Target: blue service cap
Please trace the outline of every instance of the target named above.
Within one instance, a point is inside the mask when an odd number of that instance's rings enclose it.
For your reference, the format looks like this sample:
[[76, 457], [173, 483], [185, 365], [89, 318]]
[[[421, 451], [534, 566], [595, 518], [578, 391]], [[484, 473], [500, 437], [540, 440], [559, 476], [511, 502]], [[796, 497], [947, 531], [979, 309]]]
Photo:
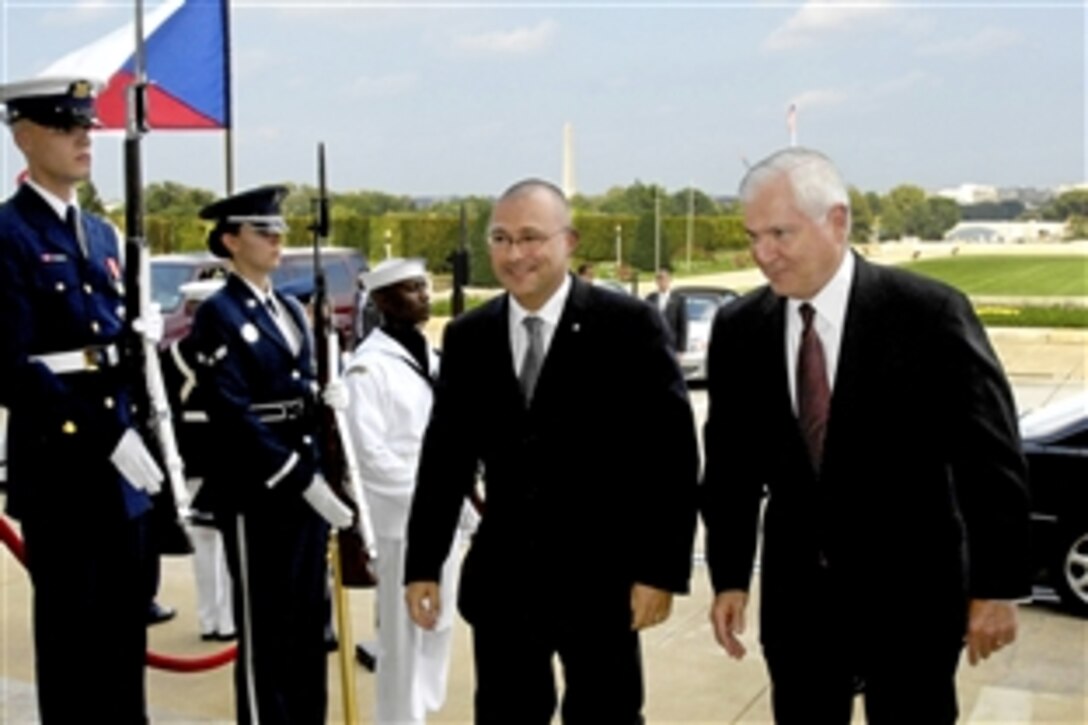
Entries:
[[0, 101], [6, 106], [5, 119], [8, 124], [25, 119], [46, 127], [63, 129], [96, 127], [98, 121], [94, 105], [95, 96], [102, 86], [100, 82], [87, 79], [66, 77], [62, 78], [40, 78], [0, 85]]
[[258, 230], [283, 234], [289, 228], [281, 212], [281, 203], [288, 193], [287, 186], [271, 185], [248, 190], [222, 199], [204, 207], [199, 213], [200, 218], [215, 221], [216, 225], [209, 234], [207, 244], [211, 252], [218, 256], [228, 258], [231, 254], [222, 243], [222, 235], [226, 225], [249, 224]]

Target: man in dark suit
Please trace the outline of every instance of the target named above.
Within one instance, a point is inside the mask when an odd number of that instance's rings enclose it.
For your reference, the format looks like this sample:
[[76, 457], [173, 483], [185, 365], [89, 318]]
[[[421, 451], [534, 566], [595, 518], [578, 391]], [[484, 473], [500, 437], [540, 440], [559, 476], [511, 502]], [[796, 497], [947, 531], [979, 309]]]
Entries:
[[569, 262], [578, 240], [566, 199], [551, 183], [531, 179], [514, 185], [495, 203], [488, 234], [492, 267], [507, 293], [448, 325], [433, 411], [425, 437], [407, 535], [406, 598], [413, 618], [421, 627], [432, 628], [443, 606], [437, 585], [463, 503], [482, 466], [486, 497], [484, 516], [462, 569], [459, 609], [473, 629], [476, 676], [475, 713], [476, 723], [549, 723], [557, 704], [552, 658], [557, 654], [564, 668], [563, 720], [568, 723], [640, 723], [643, 693], [638, 631], [665, 620], [674, 594], [688, 591], [694, 530], [697, 457], [692, 411], [660, 317], [644, 303], [591, 286], [569, 274]]
[[203, 208], [201, 217], [216, 222], [207, 240], [213, 254], [231, 259], [233, 271], [222, 288], [197, 308], [190, 336], [197, 363], [196, 376], [207, 410], [211, 466], [205, 473], [206, 498], [223, 533], [233, 586], [239, 649], [235, 673], [237, 720], [242, 723], [321, 723], [326, 717], [326, 560], [329, 526], [347, 527], [353, 513], [333, 493], [319, 471], [315, 433], [318, 408], [309, 329], [302, 305], [272, 288], [270, 274], [279, 264], [286, 225], [279, 208], [287, 188], [273, 185], [240, 193]]
[[848, 249], [850, 216], [848, 191], [830, 160], [816, 152], [795, 148], [776, 153], [748, 171], [739, 191], [754, 257], [770, 283], [719, 312], [711, 338], [703, 513], [707, 534], [707, 557], [716, 597], [710, 613], [715, 635], [728, 654], [739, 659], [763, 494], [766, 488], [762, 557], [761, 640], [772, 684], [772, 703], [778, 723], [849, 723], [855, 686], [862, 682], [870, 722], [953, 723], [958, 715], [954, 676], [964, 645], [973, 664], [1012, 642], [1017, 634], [1016, 601], [1030, 594], [1027, 489], [1011, 392], [984, 331], [965, 296], [942, 284], [896, 269], [871, 265]]
[[[22, 523], [29, 572], [34, 586], [33, 611], [36, 679], [40, 718], [45, 724], [80, 722], [90, 713], [105, 723], [142, 723], [146, 721], [144, 663], [146, 644], [149, 492], [157, 490], [163, 476], [136, 431], [130, 404], [135, 383], [119, 364], [119, 349], [129, 321], [125, 315], [121, 241], [115, 227], [78, 206], [77, 184], [89, 178], [92, 154], [89, 132], [95, 123], [94, 86], [85, 80], [39, 79], [0, 87], [13, 139], [26, 158], [28, 175], [11, 199], [0, 206], [0, 403], [10, 409], [8, 512]], [[80, 655], [94, 658], [85, 667], [72, 664]]]
[[682, 295], [674, 294], [671, 289], [672, 280], [670, 271], [667, 267], [663, 267], [656, 272], [655, 279], [658, 289], [647, 296], [646, 300], [657, 309], [664, 318], [673, 348], [678, 354], [687, 350], [687, 332], [688, 324], [685, 301]]

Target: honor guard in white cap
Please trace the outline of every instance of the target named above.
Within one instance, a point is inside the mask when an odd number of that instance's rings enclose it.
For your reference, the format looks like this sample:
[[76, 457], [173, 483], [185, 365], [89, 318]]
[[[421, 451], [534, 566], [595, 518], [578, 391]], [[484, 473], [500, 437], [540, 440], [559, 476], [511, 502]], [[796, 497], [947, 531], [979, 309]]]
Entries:
[[[94, 94], [98, 85], [82, 78], [33, 79], [0, 87], [3, 116], [27, 165], [26, 180], [0, 208], [0, 380], [0, 404], [10, 409], [7, 512], [21, 520], [34, 594], [35, 671], [40, 714], [43, 724], [85, 721], [88, 712], [106, 723], [142, 723], [146, 721], [144, 666], [146, 643], [149, 491], [157, 490], [163, 476], [134, 427], [130, 392], [143, 381], [131, 379], [120, 365], [120, 344], [127, 324], [121, 251], [117, 229], [78, 205], [76, 186], [90, 177], [92, 152], [89, 130], [95, 126]], [[93, 657], [89, 666], [73, 665], [73, 657]], [[156, 331], [148, 318], [143, 334], [153, 339]]]
[[[377, 658], [374, 723], [423, 723], [428, 712], [440, 709], [445, 699], [453, 617], [451, 607], [434, 631], [424, 631], [411, 621], [403, 600], [405, 529], [415, 485], [417, 463], [433, 400], [432, 385], [438, 371], [438, 357], [419, 328], [429, 317], [429, 290], [424, 260], [395, 258], [385, 260], [361, 277], [383, 319], [381, 327], [373, 331], [358, 347], [347, 368], [344, 379], [349, 390], [348, 422], [377, 538], [378, 583], [377, 590], [379, 653]], [[456, 600], [456, 556], [448, 557], [442, 575], [443, 596]], [[474, 510], [466, 509], [463, 523], [466, 528], [475, 527]]]
[[210, 466], [205, 473], [206, 499], [224, 536], [228, 563], [234, 586], [235, 617], [240, 643], [235, 680], [238, 723], [323, 723], [326, 715], [326, 552], [330, 525], [343, 528], [351, 524], [352, 512], [338, 499], [318, 471], [316, 382], [308, 323], [300, 303], [273, 290], [270, 275], [280, 262], [285, 224], [279, 207], [288, 190], [282, 186], [265, 186], [228, 197], [201, 209], [200, 217], [215, 223], [207, 242], [212, 253], [230, 259], [233, 269], [222, 288], [197, 308], [191, 333], [197, 382], [207, 409]]

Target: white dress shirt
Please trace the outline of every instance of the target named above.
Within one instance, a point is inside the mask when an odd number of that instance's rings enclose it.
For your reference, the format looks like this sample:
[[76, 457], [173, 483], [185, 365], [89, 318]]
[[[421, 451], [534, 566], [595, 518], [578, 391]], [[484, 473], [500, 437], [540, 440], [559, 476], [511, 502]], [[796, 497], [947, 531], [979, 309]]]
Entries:
[[553, 295], [539, 310], [529, 311], [519, 304], [513, 295], [508, 295], [509, 303], [509, 328], [515, 376], [519, 374], [529, 344], [528, 333], [522, 322], [526, 316], [536, 316], [544, 322], [541, 327], [544, 347], [544, 356], [545, 360], [564, 308], [571, 286], [571, 278], [569, 274], [564, 276], [563, 282]]
[[790, 394], [795, 413], [797, 406], [796, 376], [801, 335], [804, 326], [798, 309], [806, 301], [815, 309], [814, 326], [823, 347], [829, 386], [829, 391], [833, 391], [849, 297], [855, 265], [853, 253], [847, 249], [839, 268], [830, 280], [815, 296], [808, 300], [802, 300], [791, 298], [787, 300], [785, 333], [786, 337], [786, 359]]

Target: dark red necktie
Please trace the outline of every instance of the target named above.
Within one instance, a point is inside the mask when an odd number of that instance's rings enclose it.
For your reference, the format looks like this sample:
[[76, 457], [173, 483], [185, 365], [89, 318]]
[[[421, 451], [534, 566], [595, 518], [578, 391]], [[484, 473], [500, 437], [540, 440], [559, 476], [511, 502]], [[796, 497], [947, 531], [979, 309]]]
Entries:
[[819, 471], [822, 457], [830, 400], [830, 392], [823, 347], [813, 323], [815, 310], [809, 303], [803, 303], [799, 309], [803, 324], [796, 376], [798, 419], [814, 470]]

